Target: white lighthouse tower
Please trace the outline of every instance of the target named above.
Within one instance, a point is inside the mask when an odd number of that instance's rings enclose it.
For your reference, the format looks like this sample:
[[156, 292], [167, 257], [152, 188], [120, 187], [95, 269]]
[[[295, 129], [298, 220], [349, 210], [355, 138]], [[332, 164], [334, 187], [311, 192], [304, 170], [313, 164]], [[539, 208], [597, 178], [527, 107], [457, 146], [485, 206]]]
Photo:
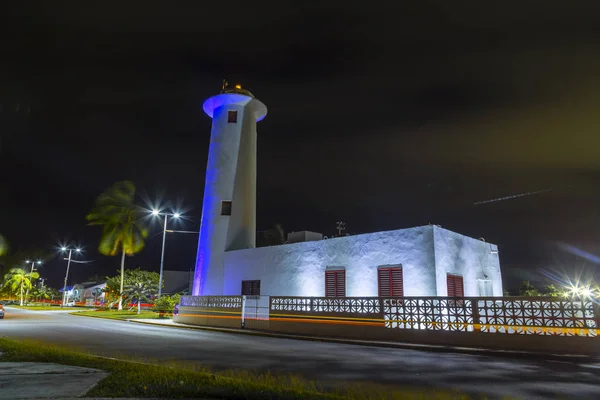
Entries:
[[205, 184], [199, 240], [192, 292], [193, 295], [221, 295], [223, 290], [224, 258], [224, 251], [242, 249], [255, 247], [256, 235], [256, 183], [257, 123], [267, 115], [267, 107], [239, 85], [229, 89], [225, 83], [221, 93], [206, 100], [203, 105], [204, 112], [213, 119], [211, 133]]

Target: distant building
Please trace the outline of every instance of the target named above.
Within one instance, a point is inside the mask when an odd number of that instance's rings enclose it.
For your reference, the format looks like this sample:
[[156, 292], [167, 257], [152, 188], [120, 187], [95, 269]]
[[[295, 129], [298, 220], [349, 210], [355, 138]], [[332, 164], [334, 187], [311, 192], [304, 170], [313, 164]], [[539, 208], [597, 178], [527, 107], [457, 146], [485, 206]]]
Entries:
[[85, 301], [89, 299], [97, 301], [104, 301], [105, 295], [104, 291], [107, 285], [105, 281], [104, 283], [95, 284], [87, 286], [84, 289], [82, 298], [83, 299], [79, 301]]
[[[77, 302], [81, 302], [83, 297], [83, 293], [84, 287], [82, 284], [73, 284], [75, 285], [67, 286], [66, 289], [66, 302], [70, 302], [72, 301]], [[59, 292], [63, 293], [63, 288], [62, 288], [58, 290], [60, 291]]]
[[314, 232], [296, 232], [289, 235], [288, 244], [256, 248], [256, 124], [267, 115], [267, 107], [249, 92], [236, 86], [206, 100], [202, 108], [213, 119], [210, 142], [198, 250], [192, 291], [194, 295], [255, 295], [344, 297], [351, 296], [503, 296], [502, 281], [497, 247], [482, 240], [470, 238], [434, 225], [327, 239]]
[[176, 271], [165, 270], [163, 273], [163, 285], [162, 294], [171, 294], [182, 293], [187, 294], [192, 283], [193, 279], [193, 271]]

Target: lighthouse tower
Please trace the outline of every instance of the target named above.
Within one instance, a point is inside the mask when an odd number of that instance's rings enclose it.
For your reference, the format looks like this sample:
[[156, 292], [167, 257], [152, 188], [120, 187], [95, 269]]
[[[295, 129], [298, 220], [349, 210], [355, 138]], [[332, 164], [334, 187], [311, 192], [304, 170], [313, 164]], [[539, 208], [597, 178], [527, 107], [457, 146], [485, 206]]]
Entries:
[[254, 248], [256, 239], [256, 184], [257, 122], [262, 120], [267, 114], [267, 108], [248, 91], [237, 85], [230, 89], [225, 83], [221, 93], [206, 100], [203, 105], [204, 112], [213, 120], [212, 124], [204, 193], [198, 249], [192, 291], [192, 295], [221, 295], [223, 290], [224, 268], [224, 251]]

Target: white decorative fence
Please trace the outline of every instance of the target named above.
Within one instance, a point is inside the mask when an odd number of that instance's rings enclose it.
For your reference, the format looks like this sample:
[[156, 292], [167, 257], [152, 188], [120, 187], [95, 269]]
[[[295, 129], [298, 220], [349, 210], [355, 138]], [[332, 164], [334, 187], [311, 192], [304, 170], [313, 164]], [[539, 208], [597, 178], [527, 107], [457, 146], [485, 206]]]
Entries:
[[181, 296], [180, 306], [185, 307], [194, 307], [217, 308], [237, 308], [241, 309], [242, 305], [242, 296]]
[[[385, 329], [472, 332], [520, 335], [541, 335], [597, 337], [600, 320], [600, 306], [591, 300], [575, 301], [558, 298], [509, 298], [490, 297], [484, 298], [410, 297], [381, 298], [377, 297], [347, 297], [343, 298], [321, 297], [293, 297], [271, 296], [269, 302], [269, 307], [253, 319], [285, 322], [310, 323], [329, 323], [355, 325], [368, 325]], [[216, 313], [237, 314], [242, 320], [243, 296], [182, 296], [180, 308], [202, 309], [204, 315], [214, 309], [215, 318], [219, 318]]]
[[478, 331], [488, 333], [554, 335], [565, 336], [597, 336], [598, 321], [600, 308], [592, 300], [576, 301], [554, 298], [455, 298], [433, 297], [373, 298], [328, 298], [306, 297], [271, 297], [271, 312], [290, 312], [329, 316], [337, 314], [360, 314], [374, 318], [380, 317], [385, 323], [385, 328], [455, 331]]

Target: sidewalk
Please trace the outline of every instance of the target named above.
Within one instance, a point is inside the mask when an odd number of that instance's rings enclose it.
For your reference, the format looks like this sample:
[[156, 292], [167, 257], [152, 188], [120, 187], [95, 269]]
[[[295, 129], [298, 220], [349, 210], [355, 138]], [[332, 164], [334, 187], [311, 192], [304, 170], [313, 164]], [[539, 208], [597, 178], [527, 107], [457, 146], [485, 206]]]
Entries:
[[[38, 400], [73, 400], [83, 398], [90, 400], [125, 400], [125, 398], [109, 398], [85, 397], [85, 394], [103, 379], [108, 376], [109, 372], [103, 370], [51, 363], [33, 362], [0, 362], [0, 400], [13, 400], [17, 399]], [[130, 398], [126, 400], [153, 400], [150, 398]], [[212, 400], [208, 398], [204, 400]]]
[[324, 342], [332, 343], [378, 347], [394, 348], [421, 351], [431, 351], [457, 353], [486, 356], [492, 356], [514, 358], [525, 358], [543, 360], [547, 360], [576, 363], [598, 363], [598, 359], [592, 356], [581, 354], [575, 354], [569, 355], [503, 350], [490, 349], [470, 347], [458, 347], [439, 345], [422, 344], [403, 342], [396, 342], [350, 339], [314, 336], [301, 335], [242, 329], [189, 325], [174, 322], [172, 319], [128, 319], [129, 322], [151, 325], [175, 328], [238, 334], [287, 339]]
[[108, 376], [108, 372], [102, 370], [49, 363], [25, 362], [0, 362], [0, 400], [27, 399], [44, 399], [72, 398], [82, 396], [101, 380]]

